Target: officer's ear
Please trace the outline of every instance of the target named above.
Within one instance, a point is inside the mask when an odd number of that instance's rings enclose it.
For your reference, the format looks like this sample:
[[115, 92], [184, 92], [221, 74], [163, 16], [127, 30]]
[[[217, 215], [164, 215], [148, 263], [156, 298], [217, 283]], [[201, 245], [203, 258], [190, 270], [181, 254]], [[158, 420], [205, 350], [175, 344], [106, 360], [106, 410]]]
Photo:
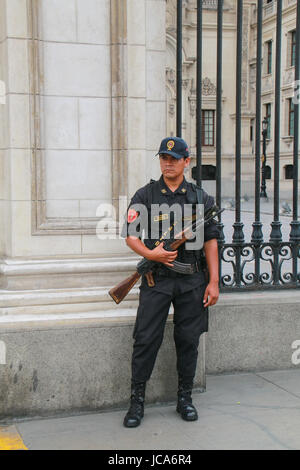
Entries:
[[188, 157], [184, 159], [184, 167], [187, 168], [189, 166], [191, 159], [192, 158]]

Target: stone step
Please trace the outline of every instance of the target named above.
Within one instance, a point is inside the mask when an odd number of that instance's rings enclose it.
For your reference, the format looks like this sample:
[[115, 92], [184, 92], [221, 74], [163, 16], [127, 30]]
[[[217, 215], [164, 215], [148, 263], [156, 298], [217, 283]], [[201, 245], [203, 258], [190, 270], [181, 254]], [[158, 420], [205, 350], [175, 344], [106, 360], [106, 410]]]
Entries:
[[140, 258], [129, 256], [127, 257], [91, 258], [70, 259], [60, 258], [28, 259], [12, 259], [8, 258], [0, 260], [0, 288], [12, 290], [26, 290], [70, 288], [108, 287], [117, 284], [134, 273], [138, 262]]
[[122, 305], [117, 305], [108, 294], [109, 288], [88, 288], [54, 289], [45, 289], [30, 291], [14, 291], [0, 290], [0, 316], [13, 315], [19, 315], [57, 313], [70, 313], [84, 311], [104, 311], [108, 310], [117, 311], [124, 306], [127, 308], [136, 308], [138, 297], [138, 288], [135, 286], [122, 302]]
[[68, 322], [84, 320], [84, 321], [95, 320], [98, 324], [105, 323], [109, 320], [116, 321], [122, 323], [123, 320], [130, 321], [128, 320], [134, 321], [136, 316], [136, 308], [126, 308], [99, 310], [100, 309], [89, 311], [72, 311], [68, 312], [58, 309], [57, 312], [51, 312], [48, 308], [48, 312], [46, 312], [24, 313], [13, 311], [5, 315], [0, 315], [0, 325], [3, 326], [15, 325], [16, 326], [21, 323], [27, 324], [34, 323], [47, 323], [48, 327], [51, 322], [58, 322], [63, 321]]

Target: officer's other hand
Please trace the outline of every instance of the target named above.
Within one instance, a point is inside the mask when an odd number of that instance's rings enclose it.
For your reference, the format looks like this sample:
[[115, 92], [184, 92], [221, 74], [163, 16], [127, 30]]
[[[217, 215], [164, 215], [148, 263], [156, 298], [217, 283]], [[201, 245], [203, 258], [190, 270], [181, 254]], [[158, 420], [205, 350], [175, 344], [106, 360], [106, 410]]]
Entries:
[[216, 304], [218, 300], [219, 296], [219, 286], [217, 282], [210, 282], [207, 286], [204, 295], [203, 301], [204, 307], [212, 306]]
[[176, 258], [178, 254], [178, 251], [166, 251], [163, 247], [164, 243], [161, 243], [161, 244], [151, 251], [150, 257], [147, 257], [153, 261], [162, 263], [166, 265], [166, 266], [173, 267], [173, 262]]

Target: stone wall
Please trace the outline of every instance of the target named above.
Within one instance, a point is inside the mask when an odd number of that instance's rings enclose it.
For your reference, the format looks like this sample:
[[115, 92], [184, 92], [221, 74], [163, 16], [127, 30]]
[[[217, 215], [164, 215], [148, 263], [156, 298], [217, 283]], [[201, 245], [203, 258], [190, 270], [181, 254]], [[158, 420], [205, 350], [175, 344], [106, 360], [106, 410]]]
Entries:
[[[60, 288], [78, 286], [78, 276], [71, 276], [73, 262], [111, 257], [122, 264], [122, 256], [131, 254], [124, 241], [118, 236], [127, 202], [137, 189], [159, 174], [159, 162], [154, 156], [165, 133], [165, 0], [1, 0], [0, 49], [0, 78], [6, 85], [6, 104], [0, 104], [1, 121], [0, 140], [0, 286], [8, 288], [7, 264], [13, 263], [20, 276], [17, 289], [25, 288], [34, 290], [40, 286], [42, 278], [25, 274], [23, 267], [33, 260], [41, 260], [43, 271], [54, 274], [51, 259], [64, 261], [70, 276], [61, 282]], [[92, 286], [107, 285], [106, 274], [100, 272]], [[83, 286], [90, 280], [89, 267], [81, 267]], [[105, 230], [107, 224], [111, 225], [111, 236], [107, 238]], [[42, 284], [46, 285], [47, 274]]]
[[[165, 132], [165, 88], [164, 84], [165, 58], [165, 0], [59, 0], [1, 0], [1, 22], [0, 34], [1, 76], [7, 88], [7, 103], [1, 106], [2, 127], [0, 137], [1, 214], [5, 214], [5, 231], [1, 231], [0, 251], [4, 256], [23, 257], [55, 255], [64, 256], [122, 254], [129, 251], [120, 240], [100, 240], [94, 233], [101, 214], [99, 204], [113, 204], [117, 220], [126, 203], [119, 207], [119, 197], [128, 198], [158, 170], [158, 163], [153, 157]], [[114, 214], [109, 214], [107, 218], [112, 219]]]

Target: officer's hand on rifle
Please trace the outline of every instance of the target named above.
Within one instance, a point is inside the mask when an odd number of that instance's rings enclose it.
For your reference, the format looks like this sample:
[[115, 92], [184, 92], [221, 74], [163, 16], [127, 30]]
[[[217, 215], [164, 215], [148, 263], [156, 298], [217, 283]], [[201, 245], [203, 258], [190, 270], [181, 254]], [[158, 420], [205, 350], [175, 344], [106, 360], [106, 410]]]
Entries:
[[165, 242], [161, 242], [155, 249], [151, 250], [151, 252], [147, 257], [149, 260], [162, 263], [166, 265], [166, 266], [173, 267], [172, 263], [176, 258], [178, 254], [178, 251], [166, 251], [163, 247]]

